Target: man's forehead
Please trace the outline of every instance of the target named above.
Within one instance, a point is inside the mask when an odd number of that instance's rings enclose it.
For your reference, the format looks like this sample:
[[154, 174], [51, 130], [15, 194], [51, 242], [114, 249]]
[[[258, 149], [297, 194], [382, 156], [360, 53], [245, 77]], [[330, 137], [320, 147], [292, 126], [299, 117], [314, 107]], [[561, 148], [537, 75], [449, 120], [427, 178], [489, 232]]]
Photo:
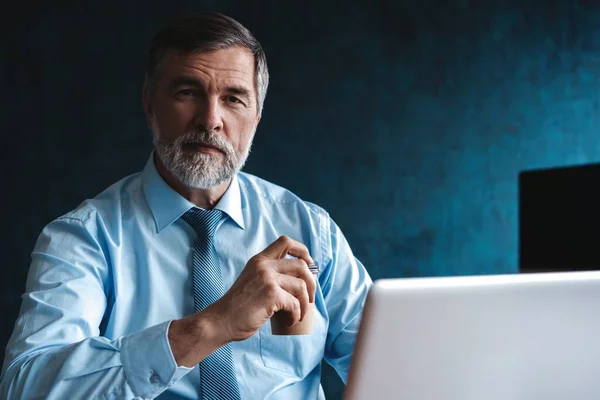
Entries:
[[207, 73], [219, 73], [223, 75], [253, 82], [255, 65], [254, 62], [254, 57], [248, 49], [240, 47], [234, 47], [225, 49], [201, 51], [202, 52], [186, 52], [179, 50], [172, 49], [167, 51], [165, 55], [165, 70], [178, 74], [185, 71], [190, 72], [194, 70]]

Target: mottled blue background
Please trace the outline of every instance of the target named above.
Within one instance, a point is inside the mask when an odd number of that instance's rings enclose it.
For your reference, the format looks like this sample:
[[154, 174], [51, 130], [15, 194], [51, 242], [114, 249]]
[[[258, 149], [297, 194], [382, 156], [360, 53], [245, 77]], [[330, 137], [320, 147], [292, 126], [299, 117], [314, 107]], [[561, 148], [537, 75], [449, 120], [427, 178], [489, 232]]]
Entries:
[[[146, 129], [140, 102], [143, 59], [148, 41], [165, 19], [186, 11], [214, 10], [230, 14], [251, 29], [266, 49], [272, 81], [255, 144], [246, 170], [293, 190], [302, 197], [326, 208], [340, 225], [356, 253], [374, 278], [388, 277], [512, 273], [518, 270], [518, 174], [520, 170], [592, 162], [600, 159], [598, 86], [600, 82], [600, 8], [597, 1], [447, 1], [279, 2], [218, 1], [72, 2], [20, 6], [2, 13], [0, 53], [0, 126], [2, 137], [3, 190], [1, 292], [3, 319], [0, 342], [5, 343], [16, 318], [32, 245], [44, 225], [122, 177], [141, 170], [151, 149], [150, 133]], [[330, 398], [338, 398], [342, 387], [327, 369], [324, 380]]]

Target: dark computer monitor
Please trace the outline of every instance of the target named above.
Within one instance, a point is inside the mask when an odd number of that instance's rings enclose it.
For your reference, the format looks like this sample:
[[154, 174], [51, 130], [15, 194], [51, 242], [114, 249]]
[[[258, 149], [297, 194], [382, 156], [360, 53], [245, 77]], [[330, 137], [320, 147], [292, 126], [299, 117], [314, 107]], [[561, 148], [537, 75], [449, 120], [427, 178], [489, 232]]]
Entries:
[[600, 163], [576, 166], [524, 171], [519, 174], [519, 267], [521, 272], [542, 272], [592, 270], [600, 270]]

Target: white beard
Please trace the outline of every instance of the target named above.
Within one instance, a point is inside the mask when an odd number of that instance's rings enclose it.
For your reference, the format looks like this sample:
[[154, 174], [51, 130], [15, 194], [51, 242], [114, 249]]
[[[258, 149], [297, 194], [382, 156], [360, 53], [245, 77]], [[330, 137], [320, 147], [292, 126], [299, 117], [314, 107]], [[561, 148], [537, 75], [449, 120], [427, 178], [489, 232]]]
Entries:
[[[248, 157], [252, 143], [253, 134], [249, 141], [240, 152], [236, 152], [232, 145], [213, 131], [199, 131], [189, 132], [178, 137], [174, 140], [168, 140], [162, 137], [154, 117], [153, 124], [153, 141], [156, 152], [166, 169], [176, 178], [187, 187], [195, 189], [209, 189], [232, 179], [234, 175], [242, 169]], [[187, 143], [201, 143], [209, 145], [222, 151], [223, 155], [186, 151], [183, 146]]]

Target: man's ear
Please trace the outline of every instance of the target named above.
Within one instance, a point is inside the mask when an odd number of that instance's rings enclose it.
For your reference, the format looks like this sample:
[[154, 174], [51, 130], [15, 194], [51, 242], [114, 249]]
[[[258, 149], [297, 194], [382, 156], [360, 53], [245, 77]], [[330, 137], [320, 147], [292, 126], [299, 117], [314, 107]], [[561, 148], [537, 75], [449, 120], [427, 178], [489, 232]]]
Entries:
[[152, 130], [153, 113], [152, 102], [150, 96], [148, 92], [145, 88], [143, 88], [142, 93], [142, 103], [147, 123], [148, 129]]

